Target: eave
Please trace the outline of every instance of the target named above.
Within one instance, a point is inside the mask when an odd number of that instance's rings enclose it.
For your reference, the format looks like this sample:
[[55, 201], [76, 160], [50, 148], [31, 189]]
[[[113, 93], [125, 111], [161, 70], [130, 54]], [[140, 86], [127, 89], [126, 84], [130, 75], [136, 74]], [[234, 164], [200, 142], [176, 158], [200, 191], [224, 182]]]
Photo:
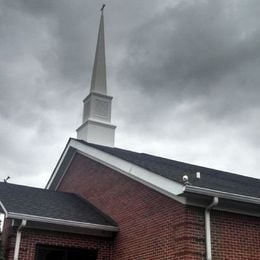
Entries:
[[179, 196], [186, 197], [186, 204], [203, 208], [207, 207], [214, 197], [218, 197], [219, 201], [218, 205], [213, 209], [228, 212], [252, 216], [260, 217], [260, 198], [253, 197], [237, 194], [231, 193], [210, 189], [187, 185], [183, 189], [183, 193]]
[[248, 196], [232, 193], [216, 190], [205, 188], [200, 187], [196, 186], [187, 185], [183, 188], [185, 193], [192, 193], [210, 196], [215, 197], [223, 198], [225, 199], [239, 201], [247, 203], [255, 204], [260, 205], [260, 198]]
[[75, 221], [71, 220], [54, 218], [34, 215], [8, 211], [2, 202], [0, 200], [0, 204], [3, 214], [4, 212], [5, 218], [12, 219], [16, 221], [15, 223], [18, 223], [20, 219], [21, 221], [26, 219], [27, 223], [26, 228], [44, 229], [49, 230], [65, 232], [73, 233], [86, 234], [100, 236], [111, 237], [120, 230], [117, 226], [115, 226], [98, 224], [94, 223]]
[[110, 168], [155, 190], [185, 205], [189, 205], [201, 207], [206, 207], [212, 199], [212, 197], [218, 197], [220, 200], [219, 206], [214, 209], [230, 212], [255, 216], [260, 216], [260, 198], [248, 196], [204, 188], [189, 185], [185, 185], [161, 176], [153, 172], [149, 171], [134, 164], [102, 151], [82, 143], [74, 139], [70, 139], [46, 187], [48, 189], [57, 190], [70, 164], [77, 153], [81, 154]]
[[104, 152], [73, 139], [70, 139], [48, 183], [46, 189], [57, 190], [64, 176], [74, 157], [77, 153], [81, 154], [128, 177], [137, 181], [157, 191], [182, 203], [185, 203], [185, 199], [177, 196], [183, 191], [183, 185], [145, 169], [125, 160], [119, 158], [110, 154]]

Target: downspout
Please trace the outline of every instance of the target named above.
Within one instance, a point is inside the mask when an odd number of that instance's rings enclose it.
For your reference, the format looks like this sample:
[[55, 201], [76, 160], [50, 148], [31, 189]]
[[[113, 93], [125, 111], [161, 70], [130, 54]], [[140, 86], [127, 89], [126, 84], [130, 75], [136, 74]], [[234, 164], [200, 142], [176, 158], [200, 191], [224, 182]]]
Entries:
[[205, 226], [206, 244], [206, 260], [212, 260], [211, 242], [211, 231], [210, 214], [210, 210], [214, 207], [219, 203], [219, 201], [218, 197], [214, 197], [212, 203], [205, 208]]
[[14, 260], [19, 260], [19, 252], [20, 248], [21, 236], [21, 229], [25, 227], [27, 223], [27, 222], [28, 221], [23, 219], [20, 225], [17, 230], [15, 245], [14, 258]]

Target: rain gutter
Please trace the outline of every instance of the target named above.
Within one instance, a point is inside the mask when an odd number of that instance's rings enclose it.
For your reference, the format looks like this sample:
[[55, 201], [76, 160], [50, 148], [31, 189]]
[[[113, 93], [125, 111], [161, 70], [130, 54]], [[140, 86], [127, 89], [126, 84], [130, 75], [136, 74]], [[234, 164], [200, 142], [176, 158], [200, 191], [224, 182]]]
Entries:
[[59, 219], [48, 217], [39, 216], [26, 214], [10, 212], [8, 212], [7, 217], [15, 219], [25, 219], [28, 221], [33, 221], [46, 223], [53, 224], [68, 226], [72, 227], [89, 228], [87, 229], [101, 230], [106, 231], [115, 232], [119, 231], [119, 228], [115, 226], [106, 225], [90, 223], [85, 222], [81, 222], [69, 220]]
[[232, 193], [216, 190], [205, 188], [200, 187], [196, 186], [186, 185], [184, 188], [183, 192], [186, 192], [198, 194], [209, 196], [222, 198], [230, 200], [238, 201], [252, 204], [256, 204], [260, 205], [260, 198], [256, 197], [249, 196], [245, 195], [235, 194], [237, 193]]

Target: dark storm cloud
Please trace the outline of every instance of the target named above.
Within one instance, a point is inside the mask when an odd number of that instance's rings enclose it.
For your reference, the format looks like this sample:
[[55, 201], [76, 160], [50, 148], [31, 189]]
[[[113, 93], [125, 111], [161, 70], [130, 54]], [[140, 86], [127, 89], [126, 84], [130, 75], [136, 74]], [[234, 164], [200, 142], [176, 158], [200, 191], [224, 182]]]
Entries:
[[[245, 164], [241, 159], [246, 153], [255, 159], [259, 154], [259, 133], [254, 129], [259, 129], [259, 125], [255, 119], [259, 114], [259, 104], [260, 26], [259, 21], [260, 5], [258, 0], [244, 1], [218, 1], [194, 0], [184, 1], [134, 0], [130, 1], [108, 0], [105, 15], [108, 86], [109, 91], [114, 97], [113, 122], [118, 125], [116, 141], [119, 146], [161, 154], [166, 156], [185, 155], [186, 161], [199, 162], [201, 157], [209, 162], [214, 161], [213, 157], [220, 157], [226, 167], [230, 167], [224, 155], [236, 151], [239, 144], [234, 140], [243, 140], [245, 153], [240, 153], [241, 169]], [[14, 181], [30, 183], [43, 186], [49, 176], [69, 136], [75, 136], [75, 129], [79, 126], [82, 106], [81, 101], [87, 94], [93, 62], [99, 19], [99, 9], [103, 1], [77, 0], [73, 1], [65, 0], [56, 1], [48, 0], [0, 0], [0, 141], [2, 149], [0, 153], [1, 178], [11, 174]], [[232, 137], [231, 145], [224, 149], [223, 156], [219, 154], [223, 151], [217, 144], [224, 143]], [[210, 157], [209, 149], [216, 156]], [[257, 168], [254, 161], [250, 168]]]
[[45, 14], [49, 14], [53, 9], [54, 5], [55, 7], [55, 2], [51, 0], [46, 0], [42, 1], [36, 0], [21, 0], [17, 1], [13, 0], [3, 0], [3, 2], [5, 6], [10, 8], [15, 9], [18, 11], [24, 11], [28, 12], [32, 15], [37, 16]]
[[[29, 120], [38, 118], [40, 120], [39, 112], [44, 112], [44, 110], [63, 110], [66, 102], [72, 102], [67, 99], [68, 95], [75, 98], [78, 93], [84, 89], [86, 95], [91, 74], [99, 19], [98, 10], [101, 5], [101, 1], [85, 1], [81, 0], [75, 1], [21, 0], [23, 1], [8, 0], [4, 0], [1, 5], [2, 14], [1, 17], [1, 33], [2, 37], [0, 55], [1, 53], [1, 63], [0, 63], [2, 74], [0, 87], [4, 97], [1, 101], [1, 115], [8, 117], [13, 117], [17, 120], [20, 120], [23, 125], [27, 121], [23, 116]], [[146, 2], [142, 4], [135, 0], [124, 9], [120, 1], [114, 1], [119, 15], [129, 16], [129, 8], [133, 12], [138, 3], [140, 13]], [[113, 25], [117, 24], [115, 19], [109, 22]], [[112, 48], [112, 53], [118, 51], [119, 48], [117, 44], [117, 51]], [[33, 111], [28, 111], [30, 107], [34, 107]], [[11, 100], [14, 105], [8, 106]], [[154, 4], [150, 0], [150, 7]], [[124, 30], [121, 26], [119, 30]]]
[[[73, 131], [67, 130], [68, 125], [75, 123], [80, 116], [80, 112], [75, 107], [74, 99], [80, 104], [81, 96], [77, 97], [84, 82], [77, 79], [76, 70], [82, 69], [82, 61], [86, 56], [87, 50], [78, 62], [74, 62], [81, 56], [76, 52], [83, 53], [80, 49], [84, 47], [78, 44], [81, 34], [73, 32], [72, 27], [68, 28], [69, 22], [76, 28], [76, 21], [64, 13], [74, 12], [68, 4], [59, 6], [53, 1], [2, 1], [0, 7], [1, 13], [0, 38], [1, 36], [0, 47], [0, 84], [1, 98], [0, 102], [1, 144], [1, 151], [0, 162], [2, 166], [0, 171], [1, 179], [10, 174], [14, 182], [21, 182], [27, 177], [30, 184], [42, 185], [49, 176], [61, 151], [61, 143], [65, 143], [66, 139]], [[75, 69], [68, 74], [66, 70], [67, 63]], [[71, 37], [70, 43], [75, 40], [74, 45], [68, 46], [67, 38], [74, 35], [78, 36]], [[68, 31], [67, 35], [62, 35], [62, 26], [66, 26]], [[66, 23], [66, 19], [71, 20]], [[70, 55], [65, 55], [66, 51]], [[88, 66], [85, 66], [87, 72]]]
[[[1, 115], [5, 117], [9, 117], [22, 125], [28, 125], [28, 128], [34, 121], [44, 125], [43, 114], [54, 110], [61, 113], [69, 104], [67, 97], [75, 98], [75, 94], [84, 87], [88, 74], [92, 68], [86, 54], [91, 52], [84, 45], [87, 41], [82, 37], [83, 33], [83, 25], [80, 19], [86, 6], [73, 5], [68, 1], [64, 1], [64, 4], [59, 6], [58, 3], [51, 1], [23, 1], [6, 1], [2, 3], [3, 14], [1, 17], [2, 22], [1, 61], [1, 92], [5, 98], [0, 100]], [[92, 45], [96, 43], [93, 40]], [[88, 25], [85, 29], [89, 29]], [[8, 105], [12, 102], [12, 106]]]
[[257, 106], [260, 93], [259, 85], [260, 79], [258, 71], [260, 63], [260, 24], [257, 19], [260, 9], [259, 1], [253, 1], [241, 3], [237, 1], [181, 1], [178, 5], [167, 9], [148, 21], [141, 27], [137, 28], [128, 43], [126, 59], [122, 61], [122, 77], [128, 76], [129, 83], [134, 85], [147, 95], [160, 95], [160, 100], [172, 99], [173, 103], [195, 98], [202, 99], [199, 108], [201, 112], [205, 112], [208, 117], [224, 117], [229, 114], [233, 116], [249, 106]]
[[[155, 148], [147, 151], [175, 157], [181, 154], [181, 159], [198, 163], [208, 162], [207, 166], [225, 169], [246, 173], [259, 177], [258, 172], [253, 170], [257, 167], [257, 158], [260, 154], [258, 117], [260, 112], [259, 100], [260, 96], [260, 76], [259, 72], [260, 60], [260, 29], [259, 16], [260, 6], [259, 1], [178, 1], [178, 3], [165, 9], [161, 9], [132, 32], [125, 48], [125, 57], [121, 62], [121, 69], [117, 77], [118, 81], [129, 89], [127, 98], [123, 98], [121, 105], [125, 107], [122, 112], [125, 118], [123, 131], [134, 131], [133, 137], [139, 135], [140, 142], [134, 143], [133, 148], [137, 147], [145, 149], [145, 142]], [[159, 140], [165, 144], [160, 147], [155, 141]], [[133, 109], [128, 109], [133, 107], [133, 100], [137, 100]]]
[[[74, 131], [80, 125], [81, 101], [87, 93], [93, 61], [99, 18], [99, 11], [102, 1], [85, 1], [81, 0], [73, 1], [23, 0], [19, 1], [11, 0], [1, 0], [0, 5], [0, 84], [1, 98], [0, 102], [1, 144], [0, 162], [2, 167], [0, 172], [1, 176], [12, 175], [14, 180], [20, 182], [25, 176], [30, 177], [35, 181], [37, 176], [47, 180], [68, 137], [74, 135]], [[117, 15], [127, 17], [130, 9], [135, 9], [137, 2], [134, 3]], [[114, 1], [118, 12], [122, 6], [120, 1]], [[110, 24], [116, 24], [111, 14]], [[123, 31], [126, 27], [121, 26], [119, 30]], [[143, 5], [139, 4], [139, 13]], [[113, 30], [115, 35], [117, 30]], [[119, 36], [114, 38], [119, 40]]]

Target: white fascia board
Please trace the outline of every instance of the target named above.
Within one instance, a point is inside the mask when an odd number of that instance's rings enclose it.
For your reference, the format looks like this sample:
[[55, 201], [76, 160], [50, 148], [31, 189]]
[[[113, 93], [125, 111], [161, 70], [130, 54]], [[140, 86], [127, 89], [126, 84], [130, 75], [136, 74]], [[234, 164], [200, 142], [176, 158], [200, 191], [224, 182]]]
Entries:
[[[136, 165], [125, 160], [119, 158], [110, 154], [104, 152], [75, 140], [71, 139], [69, 143], [68, 147], [72, 147], [76, 149], [80, 153], [104, 165], [121, 173], [126, 176], [139, 182], [159, 192], [180, 202], [185, 204], [185, 198], [179, 197], [177, 196], [183, 192], [183, 185], [154, 173]], [[53, 175], [53, 180], [55, 177]]]
[[[69, 142], [70, 144], [71, 139], [68, 140], [70, 141], [68, 141], [64, 150], [62, 153], [61, 157], [59, 159], [51, 176], [45, 188], [48, 189], [49, 189], [52, 183], [52, 182], [56, 176], [58, 171], [61, 166], [68, 151], [70, 147]], [[71, 159], [72, 160], [73, 156]]]
[[183, 191], [186, 192], [193, 193], [210, 196], [222, 198], [230, 200], [238, 201], [243, 202], [260, 205], [260, 198], [243, 195], [226, 192], [215, 190], [210, 189], [206, 188], [201, 188], [201, 187], [186, 185], [188, 186], [184, 186]]
[[8, 213], [3, 203], [2, 202], [1, 200], [0, 202], [0, 206], [3, 210], [5, 215], [5, 217]]
[[44, 223], [61, 225], [73, 227], [87, 228], [90, 229], [108, 231], [115, 232], [119, 231], [119, 228], [114, 226], [105, 225], [89, 223], [84, 222], [80, 222], [68, 220], [45, 217], [33, 215], [23, 214], [21, 213], [7, 212], [7, 217], [9, 218], [25, 220], [30, 221], [40, 222]]

